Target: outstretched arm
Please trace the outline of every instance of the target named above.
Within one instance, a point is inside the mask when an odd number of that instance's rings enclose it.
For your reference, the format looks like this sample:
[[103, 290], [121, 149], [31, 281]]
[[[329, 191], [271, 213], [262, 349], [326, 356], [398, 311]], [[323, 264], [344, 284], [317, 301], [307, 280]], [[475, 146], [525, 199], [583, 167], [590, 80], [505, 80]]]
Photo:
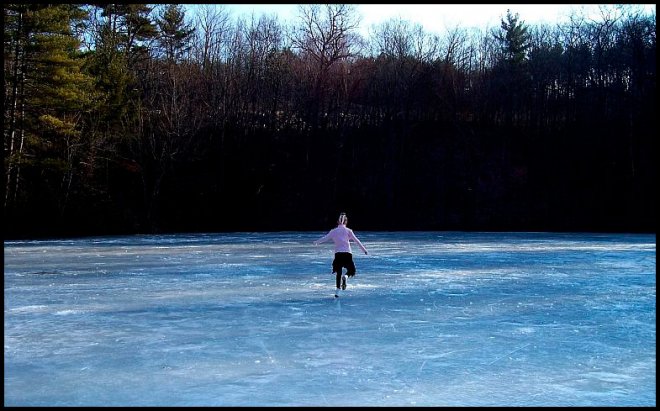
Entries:
[[319, 239], [313, 242], [314, 245], [317, 245], [324, 242], [328, 241], [330, 238], [330, 232]]
[[365, 255], [369, 253], [368, 252], [367, 250], [357, 237], [355, 235], [352, 230], [349, 232], [352, 240], [354, 240], [356, 243], [362, 250], [365, 254]]

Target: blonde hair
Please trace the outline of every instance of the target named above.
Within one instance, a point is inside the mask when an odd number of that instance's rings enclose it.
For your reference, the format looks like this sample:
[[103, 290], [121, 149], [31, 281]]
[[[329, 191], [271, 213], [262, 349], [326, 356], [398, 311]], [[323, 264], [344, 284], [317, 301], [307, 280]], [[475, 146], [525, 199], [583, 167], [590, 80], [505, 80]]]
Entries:
[[339, 216], [338, 220], [338, 224], [341, 224], [346, 225], [348, 220], [347, 215], [345, 212], [342, 212]]

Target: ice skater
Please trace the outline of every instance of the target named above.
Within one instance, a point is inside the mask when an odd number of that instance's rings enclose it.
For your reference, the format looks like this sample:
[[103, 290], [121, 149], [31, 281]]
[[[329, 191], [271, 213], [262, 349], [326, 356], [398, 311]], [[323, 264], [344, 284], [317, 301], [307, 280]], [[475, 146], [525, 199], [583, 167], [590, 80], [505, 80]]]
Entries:
[[[331, 240], [334, 242], [334, 246], [335, 256], [332, 265], [332, 273], [336, 273], [336, 284], [335, 297], [338, 298], [340, 294], [340, 290], [345, 290], [347, 283], [347, 277], [351, 277], [355, 275], [356, 269], [352, 256], [350, 241], [354, 241], [367, 256], [368, 251], [356, 236], [353, 231], [347, 227], [347, 223], [348, 219], [346, 213], [342, 212], [338, 218], [337, 227], [331, 230], [323, 237], [313, 242], [316, 245]], [[343, 268], [346, 268], [347, 272], [343, 273]]]

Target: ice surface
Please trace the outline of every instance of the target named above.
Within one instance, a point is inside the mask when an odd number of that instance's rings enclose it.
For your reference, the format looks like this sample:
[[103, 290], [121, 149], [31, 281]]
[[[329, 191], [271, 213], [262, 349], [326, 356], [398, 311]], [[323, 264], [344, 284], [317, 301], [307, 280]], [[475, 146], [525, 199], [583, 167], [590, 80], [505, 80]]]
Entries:
[[203, 405], [250, 406], [429, 406], [656, 406], [656, 248], [654, 234], [467, 233], [453, 232], [395, 233], [355, 232], [370, 252], [368, 257], [354, 250], [357, 273], [340, 299], [333, 299], [332, 244], [312, 246], [311, 242], [326, 233], [246, 233], [110, 237], [43, 241], [7, 241], [4, 245], [4, 406], [188, 406]]

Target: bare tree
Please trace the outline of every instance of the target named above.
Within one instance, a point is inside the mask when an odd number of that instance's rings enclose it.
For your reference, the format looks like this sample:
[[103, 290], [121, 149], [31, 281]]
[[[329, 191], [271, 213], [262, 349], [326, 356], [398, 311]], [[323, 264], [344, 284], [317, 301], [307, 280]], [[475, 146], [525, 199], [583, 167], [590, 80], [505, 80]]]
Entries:
[[299, 5], [299, 25], [294, 28], [291, 45], [301, 53], [301, 57], [309, 63], [308, 70], [313, 82], [313, 98], [311, 102], [311, 112], [313, 123], [317, 126], [319, 111], [325, 107], [326, 88], [329, 74], [331, 67], [355, 55], [359, 39], [357, 32], [359, 25], [359, 16], [354, 5], [346, 4], [328, 4], [324, 5], [312, 4]]
[[227, 58], [227, 44], [232, 30], [227, 10], [222, 6], [210, 4], [196, 5], [196, 10], [194, 24], [196, 28], [192, 42], [192, 53], [193, 59], [199, 67], [201, 72], [199, 87], [196, 92], [200, 98], [198, 104], [208, 116], [205, 120], [216, 127], [225, 122], [226, 112], [224, 104], [226, 91], [224, 75], [226, 71], [225, 64]]
[[193, 54], [204, 70], [208, 70], [214, 62], [218, 62], [221, 58], [222, 52], [223, 42], [229, 27], [229, 14], [223, 6], [218, 7], [212, 4], [204, 4], [202, 5], [197, 5], [196, 19], [194, 24], [197, 29], [195, 33], [195, 39], [193, 42]]
[[372, 53], [378, 56], [382, 84], [378, 87], [386, 94], [383, 96], [388, 103], [388, 116], [408, 119], [415, 102], [421, 102], [422, 95], [427, 95], [429, 84], [423, 84], [425, 75], [429, 72], [430, 65], [438, 58], [438, 39], [434, 36], [425, 32], [421, 24], [414, 24], [404, 19], [396, 18], [384, 22], [378, 25], [373, 29], [374, 43], [372, 43]]

